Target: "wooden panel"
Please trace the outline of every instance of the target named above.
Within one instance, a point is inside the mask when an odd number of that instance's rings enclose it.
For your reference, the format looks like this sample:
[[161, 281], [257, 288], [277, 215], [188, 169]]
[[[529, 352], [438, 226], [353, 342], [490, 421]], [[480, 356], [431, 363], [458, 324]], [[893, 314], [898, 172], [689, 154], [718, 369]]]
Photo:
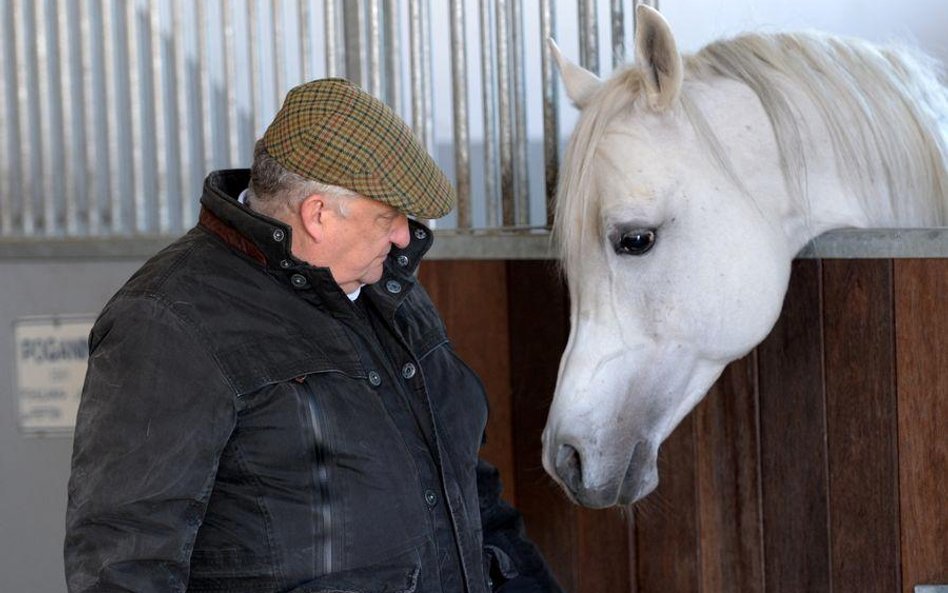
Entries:
[[638, 590], [644, 593], [658, 592], [667, 593], [699, 593], [698, 566], [698, 536], [696, 511], [694, 417], [689, 414], [661, 446], [659, 457], [659, 487], [635, 506], [636, 533], [636, 569]]
[[517, 505], [524, 517], [529, 535], [543, 553], [563, 587], [568, 591], [575, 591], [579, 582], [578, 512], [543, 469], [541, 459], [541, 435], [554, 390], [559, 360], [568, 338], [568, 306], [566, 290], [552, 261], [510, 261], [507, 266], [509, 294], [510, 347], [514, 429], [513, 440], [517, 490]]
[[579, 509], [578, 514], [578, 539], [576, 543], [578, 550], [577, 585], [573, 593], [631, 593], [633, 584], [632, 566], [629, 561], [630, 553], [630, 535], [629, 524], [632, 520], [631, 511], [625, 508], [615, 508], [604, 510]]
[[830, 582], [825, 434], [825, 410], [822, 383], [822, 345], [820, 317], [820, 261], [794, 261], [792, 277], [781, 316], [769, 337], [758, 347], [762, 504], [765, 588], [768, 593], [830, 593]]
[[825, 260], [823, 264], [823, 302], [826, 404], [829, 475], [830, 525], [833, 592], [838, 593], [887, 593], [899, 590], [899, 524], [898, 520], [897, 417], [893, 344], [891, 262], [887, 260]]
[[490, 413], [487, 431], [487, 442], [482, 451], [483, 458], [499, 468], [504, 486], [503, 497], [511, 503], [516, 500], [516, 485], [512, 441], [509, 342], [508, 333], [508, 310], [505, 262], [499, 261], [433, 261], [424, 263], [419, 271], [419, 277], [444, 319], [452, 344], [460, 356], [482, 379], [488, 394]]
[[704, 400], [694, 412], [697, 432], [696, 465], [698, 488], [698, 517], [700, 541], [700, 563], [701, 591], [721, 593], [757, 593], [763, 591], [763, 549], [760, 519], [760, 485], [758, 477], [758, 411], [756, 387], [756, 356], [752, 354], [729, 365]]
[[895, 298], [900, 476], [902, 575], [902, 591], [910, 593], [917, 584], [948, 583], [948, 477], [948, 337], [948, 260], [900, 260], [895, 263]]

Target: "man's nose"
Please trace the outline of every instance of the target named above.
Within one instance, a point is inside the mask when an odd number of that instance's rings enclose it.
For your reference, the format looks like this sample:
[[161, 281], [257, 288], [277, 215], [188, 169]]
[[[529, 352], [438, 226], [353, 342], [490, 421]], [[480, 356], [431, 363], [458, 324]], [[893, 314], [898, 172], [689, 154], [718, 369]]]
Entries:
[[393, 225], [390, 242], [399, 248], [406, 248], [410, 242], [409, 226], [407, 217], [404, 215], [399, 215]]

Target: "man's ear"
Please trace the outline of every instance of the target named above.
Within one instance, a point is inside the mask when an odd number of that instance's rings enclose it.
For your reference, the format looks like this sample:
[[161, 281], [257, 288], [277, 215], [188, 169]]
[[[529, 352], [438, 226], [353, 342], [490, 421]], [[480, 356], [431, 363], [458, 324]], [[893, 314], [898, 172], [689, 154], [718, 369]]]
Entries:
[[326, 214], [328, 209], [324, 198], [318, 194], [312, 194], [300, 202], [299, 209], [300, 222], [303, 230], [317, 243], [323, 240], [325, 233]]

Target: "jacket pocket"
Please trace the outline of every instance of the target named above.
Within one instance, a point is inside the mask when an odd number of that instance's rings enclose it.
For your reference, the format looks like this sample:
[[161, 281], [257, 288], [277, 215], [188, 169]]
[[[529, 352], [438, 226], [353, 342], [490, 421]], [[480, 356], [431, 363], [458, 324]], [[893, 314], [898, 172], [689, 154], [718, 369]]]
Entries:
[[417, 587], [420, 568], [417, 564], [409, 566], [402, 564], [382, 564], [372, 566], [342, 571], [323, 576], [293, 589], [288, 593], [414, 593]]

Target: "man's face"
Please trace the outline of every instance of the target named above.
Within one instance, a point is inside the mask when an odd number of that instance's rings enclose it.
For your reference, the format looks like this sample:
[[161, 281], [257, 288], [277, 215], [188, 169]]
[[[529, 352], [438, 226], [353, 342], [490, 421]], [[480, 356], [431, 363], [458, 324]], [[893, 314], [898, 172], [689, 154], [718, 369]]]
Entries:
[[407, 216], [383, 203], [365, 197], [356, 197], [345, 201], [345, 217], [332, 207], [323, 207], [320, 213], [321, 236], [318, 245], [311, 246], [313, 255], [305, 259], [316, 266], [329, 268], [335, 281], [347, 293], [351, 293], [363, 284], [371, 284], [380, 280], [383, 270], [383, 264], [393, 244], [401, 248], [406, 247], [410, 242]]

